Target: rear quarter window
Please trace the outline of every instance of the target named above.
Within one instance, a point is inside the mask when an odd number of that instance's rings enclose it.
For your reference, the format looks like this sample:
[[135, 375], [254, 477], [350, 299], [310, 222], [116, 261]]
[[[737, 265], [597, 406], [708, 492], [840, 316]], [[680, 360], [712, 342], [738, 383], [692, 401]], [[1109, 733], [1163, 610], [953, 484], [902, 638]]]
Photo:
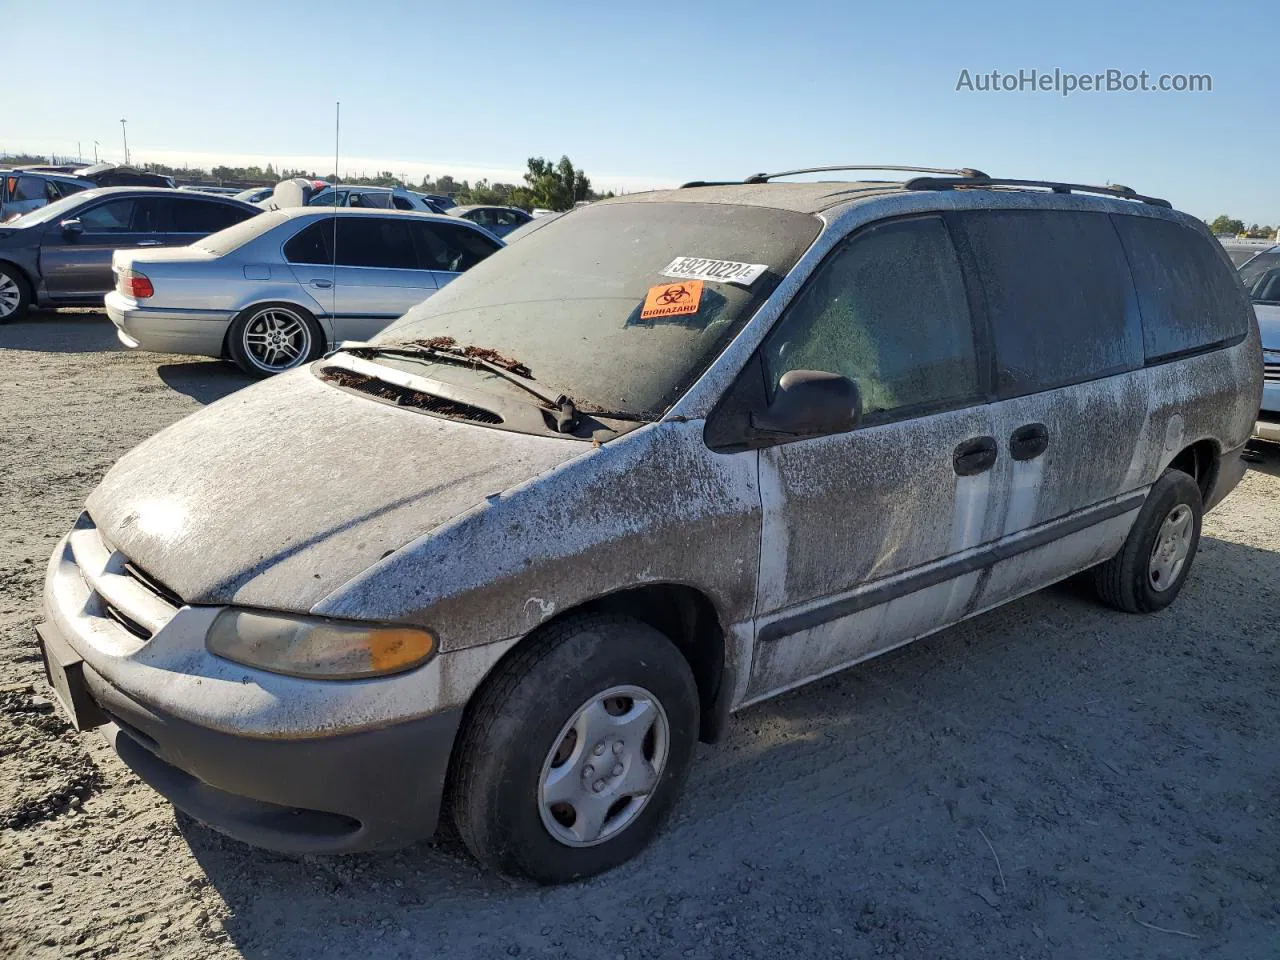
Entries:
[[1156, 362], [1225, 344], [1247, 334], [1250, 311], [1240, 283], [1210, 239], [1181, 224], [1167, 220], [1133, 216], [1113, 216], [1132, 271], [1142, 315], [1144, 351], [1147, 362]]
[[1142, 326], [1134, 288], [1117, 233], [1107, 214], [1050, 210], [972, 211], [958, 215], [960, 240], [976, 268], [996, 354], [997, 392], [1001, 398], [1015, 397], [1134, 370], [1143, 365]]

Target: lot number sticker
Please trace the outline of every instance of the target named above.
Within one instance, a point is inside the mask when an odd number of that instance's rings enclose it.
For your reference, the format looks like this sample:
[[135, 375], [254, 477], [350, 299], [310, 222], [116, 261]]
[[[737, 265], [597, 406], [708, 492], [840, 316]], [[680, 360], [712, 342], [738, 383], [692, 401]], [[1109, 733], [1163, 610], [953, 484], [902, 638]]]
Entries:
[[703, 290], [703, 283], [700, 279], [667, 284], [649, 287], [640, 316], [642, 320], [666, 317], [696, 314], [699, 308]]
[[766, 264], [753, 264], [693, 257], [677, 257], [661, 272], [665, 276], [695, 280], [706, 280], [732, 283], [747, 287], [754, 283], [768, 268]]

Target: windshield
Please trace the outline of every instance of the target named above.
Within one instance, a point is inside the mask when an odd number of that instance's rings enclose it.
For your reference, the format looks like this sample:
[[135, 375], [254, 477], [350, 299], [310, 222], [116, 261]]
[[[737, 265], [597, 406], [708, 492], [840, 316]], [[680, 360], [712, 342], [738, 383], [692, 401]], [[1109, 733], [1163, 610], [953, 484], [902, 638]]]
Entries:
[[13, 226], [26, 227], [61, 219], [67, 216], [68, 212], [79, 207], [86, 201], [97, 195], [95, 191], [85, 191], [76, 193], [53, 202], [23, 215], [5, 226]]
[[[823, 224], [814, 216], [771, 208], [717, 203], [635, 201], [592, 205], [562, 217], [474, 267], [384, 330], [373, 342], [387, 344], [449, 337], [459, 345], [493, 349], [524, 364], [540, 384], [569, 395], [583, 411], [656, 419], [681, 395], [749, 318], [817, 236]], [[678, 257], [763, 265], [763, 272], [748, 286], [708, 279], [701, 283], [663, 273]]]
[[1240, 278], [1253, 301], [1269, 303], [1280, 302], [1280, 246], [1258, 254], [1239, 268]]
[[192, 246], [208, 251], [218, 256], [223, 256], [242, 246], [288, 219], [288, 215], [279, 211], [271, 211], [252, 216], [230, 227], [207, 236], [194, 242]]

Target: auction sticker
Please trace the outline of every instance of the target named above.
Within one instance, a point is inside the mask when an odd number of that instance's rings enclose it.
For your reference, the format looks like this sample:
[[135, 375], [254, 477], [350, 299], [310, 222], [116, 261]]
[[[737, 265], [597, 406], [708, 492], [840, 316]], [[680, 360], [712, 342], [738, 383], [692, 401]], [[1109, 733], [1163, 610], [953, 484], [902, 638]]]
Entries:
[[640, 316], [641, 320], [695, 314], [699, 309], [704, 283], [700, 280], [691, 280], [678, 283], [666, 284], [649, 287]]
[[753, 264], [693, 257], [677, 257], [661, 272], [665, 276], [695, 280], [706, 280], [732, 283], [749, 287], [769, 268], [764, 264]]

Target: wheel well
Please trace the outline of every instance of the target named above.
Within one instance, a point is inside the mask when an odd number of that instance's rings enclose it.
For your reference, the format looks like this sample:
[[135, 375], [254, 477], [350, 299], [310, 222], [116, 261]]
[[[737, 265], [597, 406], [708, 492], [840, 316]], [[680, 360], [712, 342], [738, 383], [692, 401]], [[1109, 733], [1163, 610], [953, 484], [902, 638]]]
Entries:
[[237, 311], [225, 329], [221, 350], [221, 358], [226, 360], [231, 358], [229, 347], [231, 332], [237, 320], [246, 313], [255, 309], [276, 305], [291, 308], [300, 311], [312, 319], [320, 329], [326, 352], [334, 340], [330, 335], [330, 331], [315, 313], [305, 306], [290, 301], [280, 300], [278, 301], [263, 301], [251, 304]]
[[693, 587], [670, 583], [646, 585], [625, 590], [596, 599], [557, 615], [554, 620], [584, 612], [606, 612], [630, 616], [647, 624], [670, 638], [688, 661], [698, 689], [700, 705], [700, 740], [714, 742], [723, 731], [727, 712], [716, 708], [724, 673], [725, 643], [724, 632], [714, 606], [707, 596]]
[[1215, 483], [1219, 467], [1220, 453], [1217, 443], [1207, 438], [1190, 445], [1177, 454], [1169, 464], [1169, 468], [1179, 470], [1189, 475], [1195, 480], [1203, 498], [1207, 499]]
[[13, 261], [5, 259], [0, 259], [0, 267], [4, 267], [10, 269], [18, 274], [19, 278], [27, 284], [29, 294], [34, 298], [35, 294], [36, 286], [32, 278], [21, 265]]

